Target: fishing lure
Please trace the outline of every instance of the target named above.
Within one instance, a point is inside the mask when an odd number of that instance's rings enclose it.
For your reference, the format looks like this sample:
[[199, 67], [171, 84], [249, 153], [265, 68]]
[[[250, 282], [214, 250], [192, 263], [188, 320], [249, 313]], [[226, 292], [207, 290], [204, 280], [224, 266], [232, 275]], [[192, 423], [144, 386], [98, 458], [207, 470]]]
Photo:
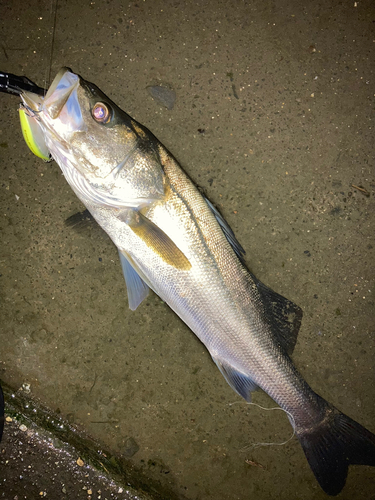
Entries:
[[[22, 133], [25, 141], [31, 151], [38, 157], [47, 162], [51, 160], [51, 156], [44, 139], [44, 134], [35, 118], [35, 111], [33, 111], [23, 104], [21, 104], [19, 110], [19, 115]], [[0, 91], [16, 95], [20, 95], [24, 91], [29, 91], [40, 96], [41, 102], [46, 93], [45, 89], [40, 87], [35, 84], [25, 76], [18, 76], [10, 73], [0, 72]]]

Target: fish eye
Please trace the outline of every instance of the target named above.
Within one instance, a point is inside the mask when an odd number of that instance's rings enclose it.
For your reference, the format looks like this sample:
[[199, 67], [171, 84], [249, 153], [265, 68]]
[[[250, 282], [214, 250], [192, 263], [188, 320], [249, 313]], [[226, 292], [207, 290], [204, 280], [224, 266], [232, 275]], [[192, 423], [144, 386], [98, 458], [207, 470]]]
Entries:
[[108, 106], [101, 102], [97, 102], [94, 106], [92, 110], [92, 115], [95, 120], [100, 123], [106, 123], [110, 120], [111, 116], [111, 112]]

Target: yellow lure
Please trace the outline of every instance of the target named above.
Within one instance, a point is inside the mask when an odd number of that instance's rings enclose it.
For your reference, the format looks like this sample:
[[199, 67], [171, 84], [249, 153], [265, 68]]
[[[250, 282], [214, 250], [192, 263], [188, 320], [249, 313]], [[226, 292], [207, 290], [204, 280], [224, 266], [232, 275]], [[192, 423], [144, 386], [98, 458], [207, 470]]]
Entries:
[[51, 159], [50, 153], [46, 145], [43, 132], [39, 124], [36, 119], [29, 115], [24, 107], [19, 107], [19, 114], [22, 132], [25, 141], [29, 148], [37, 157], [41, 158], [45, 161], [50, 161]]

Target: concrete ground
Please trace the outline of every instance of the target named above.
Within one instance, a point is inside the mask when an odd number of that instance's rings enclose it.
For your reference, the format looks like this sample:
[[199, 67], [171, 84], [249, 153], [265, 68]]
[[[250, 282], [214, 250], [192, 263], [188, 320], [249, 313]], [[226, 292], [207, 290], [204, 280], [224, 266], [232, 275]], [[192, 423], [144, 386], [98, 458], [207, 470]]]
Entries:
[[[25, 76], [45, 87], [61, 66], [68, 66], [99, 87], [133, 117], [153, 131], [222, 212], [246, 250], [248, 265], [260, 280], [303, 307], [304, 317], [293, 360], [313, 389], [375, 433], [374, 314], [374, 79], [375, 5], [372, 0], [311, 2], [304, 0], [169, 1], [99, 2], [25, 0], [1, 4], [1, 34], [0, 69]], [[24, 143], [18, 122], [17, 97], [0, 95], [3, 118], [0, 125], [1, 185], [1, 285], [0, 378], [17, 396], [24, 394], [69, 424], [69, 429], [90, 436], [111, 454], [123, 473], [131, 470], [133, 484], [150, 484], [159, 497], [195, 500], [296, 499], [316, 500], [326, 498], [314, 479], [296, 438], [281, 446], [253, 447], [258, 442], [286, 442], [292, 430], [283, 412], [267, 412], [244, 403], [226, 383], [199, 341], [159, 298], [152, 294], [135, 312], [130, 312], [116, 248], [95, 229], [82, 235], [64, 225], [65, 218], [83, 209], [55, 163], [47, 164], [32, 155]], [[375, 469], [353, 466], [340, 499], [374, 499]], [[174, 90], [178, 99], [170, 111], [150, 96], [146, 87], [160, 83]], [[253, 401], [265, 407], [275, 406], [263, 392], [255, 393]]]
[[16, 500], [44, 498], [49, 499], [100, 500], [147, 500], [145, 495], [140, 496], [135, 492], [118, 485], [105, 474], [101, 474], [78, 456], [75, 449], [58, 440], [54, 435], [34, 425], [28, 427], [8, 417], [4, 441], [1, 446], [0, 460], [1, 478], [0, 498]]

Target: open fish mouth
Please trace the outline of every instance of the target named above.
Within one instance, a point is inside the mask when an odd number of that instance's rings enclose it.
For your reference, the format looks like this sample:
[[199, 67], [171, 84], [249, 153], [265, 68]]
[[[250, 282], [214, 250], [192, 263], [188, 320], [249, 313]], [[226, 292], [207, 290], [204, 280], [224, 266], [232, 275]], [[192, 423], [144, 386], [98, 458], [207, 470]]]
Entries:
[[[80, 114], [80, 108], [77, 97], [76, 91], [79, 85], [79, 77], [67, 68], [62, 68], [55, 77], [44, 99], [43, 106], [43, 110], [53, 119], [59, 117], [65, 105], [67, 104], [68, 112], [70, 119], [75, 121], [76, 116]], [[68, 100], [70, 101], [70, 105], [68, 105]]]
[[[80, 85], [80, 77], [64, 67], [57, 74], [44, 97], [38, 94], [28, 91], [21, 92], [22, 102], [20, 112], [21, 124], [25, 140], [32, 152], [46, 161], [50, 160], [51, 156], [55, 159], [62, 154], [66, 158], [72, 158], [72, 149], [71, 144], [74, 133], [87, 130], [86, 124], [83, 119], [81, 106], [79, 100], [78, 92]], [[87, 165], [87, 171], [92, 170], [90, 165]]]
[[83, 123], [82, 114], [77, 92], [80, 84], [80, 80], [79, 76], [73, 73], [67, 68], [62, 68], [55, 77], [44, 98], [41, 96], [32, 92], [25, 91], [21, 95], [24, 107], [35, 118], [42, 123], [51, 125], [56, 120], [53, 128], [58, 132], [58, 123], [63, 124], [66, 131], [67, 127], [69, 131], [79, 130]]
[[82, 129], [83, 123], [81, 108], [78, 97], [78, 89], [80, 84], [80, 80], [79, 76], [73, 73], [67, 68], [62, 68], [56, 76], [47, 92], [42, 105], [42, 113], [51, 120], [56, 120], [55, 130], [58, 132], [60, 128], [56, 124], [61, 124], [64, 129], [64, 134], [61, 134], [62, 130], [60, 130], [60, 135], [64, 136], [67, 133]]

